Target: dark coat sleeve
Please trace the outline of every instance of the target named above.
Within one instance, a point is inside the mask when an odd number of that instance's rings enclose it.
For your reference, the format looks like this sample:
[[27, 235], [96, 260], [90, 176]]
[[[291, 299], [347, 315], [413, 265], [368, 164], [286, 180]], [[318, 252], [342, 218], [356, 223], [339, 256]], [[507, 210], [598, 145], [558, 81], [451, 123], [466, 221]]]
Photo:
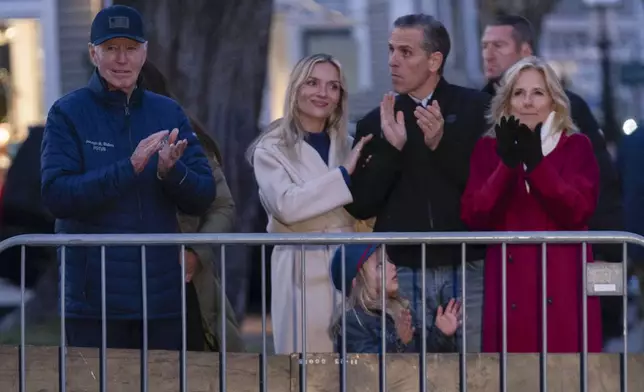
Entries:
[[[600, 185], [599, 198], [596, 210], [590, 220], [589, 225], [590, 230], [623, 230], [623, 208], [619, 176], [614, 163], [606, 147], [606, 143], [598, 123], [587, 104], [581, 97], [571, 92], [567, 92], [570, 101], [572, 119], [579, 128], [591, 141], [600, 172]], [[608, 244], [598, 244], [593, 246], [596, 259], [614, 262], [621, 262], [621, 246]]]
[[[20, 147], [10, 166], [0, 197], [1, 212], [0, 233], [1, 240], [24, 234], [54, 234], [54, 217], [44, 208], [40, 194], [40, 152], [44, 127], [39, 126], [29, 128], [29, 136]], [[27, 288], [34, 287], [46, 270], [55, 264], [56, 260], [55, 248], [45, 247], [25, 247], [26, 258], [27, 262], [25, 266], [25, 284]], [[21, 282], [21, 247], [12, 247], [0, 253], [0, 278], [7, 278], [14, 284], [19, 286]]]
[[[618, 167], [622, 183], [622, 187], [624, 199], [624, 230], [640, 235], [644, 235], [644, 175], [642, 175], [644, 168], [644, 130], [639, 129], [631, 135], [624, 137], [620, 144], [618, 152]], [[637, 262], [644, 262], [644, 247], [633, 245], [628, 247], [628, 254], [629, 258]]]
[[7, 174], [2, 193], [1, 202], [1, 211], [2, 223], [0, 228], [3, 232], [7, 226], [16, 226], [23, 227], [38, 233], [53, 233], [55, 219], [42, 204], [41, 192], [40, 163], [40, 151], [43, 137], [44, 127], [40, 126], [30, 127], [28, 138], [23, 142], [13, 160]]
[[214, 200], [216, 196], [216, 186], [210, 165], [188, 119], [180, 108], [177, 108], [180, 123], [179, 134], [176, 140], [187, 140], [188, 144], [182, 156], [164, 178], [162, 182], [164, 190], [175, 202], [180, 210], [188, 214], [198, 215], [205, 212]]
[[[382, 333], [380, 321], [380, 316], [376, 316], [366, 315], [360, 311], [349, 310], [346, 314], [346, 351], [349, 353], [382, 353]], [[389, 326], [386, 332], [386, 353], [406, 352], [408, 346], [400, 342], [397, 338], [394, 330]], [[341, 351], [341, 335], [338, 335], [337, 342], [338, 351]]]
[[441, 169], [442, 173], [461, 190], [465, 188], [467, 179], [469, 175], [469, 158], [477, 141], [485, 132], [488, 128], [488, 123], [486, 118], [486, 114], [492, 97], [485, 93], [473, 90], [468, 92], [466, 108], [467, 112], [463, 111], [458, 114], [467, 118], [466, 126], [458, 129], [459, 132], [451, 134], [446, 132], [434, 152], [433, 156], [433, 160]]
[[90, 171], [84, 171], [81, 153], [73, 125], [57, 104], [53, 104], [46, 122], [41, 152], [41, 191], [43, 203], [56, 218], [82, 217], [91, 212], [95, 209], [115, 200], [134, 186], [137, 178], [129, 158], [125, 158], [119, 161], [101, 168]]
[[[446, 336], [439, 328], [434, 325], [427, 326], [426, 343], [426, 351], [430, 353], [446, 353], [459, 351], [454, 337]], [[417, 342], [417, 351], [421, 353], [422, 345], [422, 329], [417, 328], [415, 334], [415, 338]]]
[[394, 147], [382, 136], [378, 117], [372, 112], [357, 123], [354, 145], [363, 137], [372, 134], [374, 138], [365, 145], [362, 155], [354, 172], [351, 177], [351, 184], [350, 188], [353, 198], [353, 202], [345, 206], [346, 210], [357, 219], [368, 219], [378, 215], [385, 203], [400, 170], [402, 157], [400, 152]]

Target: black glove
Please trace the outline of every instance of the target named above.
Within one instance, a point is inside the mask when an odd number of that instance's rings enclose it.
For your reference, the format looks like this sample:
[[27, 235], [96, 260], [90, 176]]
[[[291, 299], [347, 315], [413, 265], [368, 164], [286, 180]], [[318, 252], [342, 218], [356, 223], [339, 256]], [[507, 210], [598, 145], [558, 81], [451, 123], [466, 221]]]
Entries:
[[504, 117], [495, 125], [495, 130], [497, 142], [497, 153], [505, 165], [511, 168], [516, 168], [520, 161], [519, 152], [517, 148], [517, 132], [520, 126], [519, 121], [513, 115], [508, 118]]
[[520, 159], [526, 166], [526, 172], [532, 171], [539, 163], [543, 159], [543, 155], [541, 141], [541, 134], [542, 122], [536, 125], [534, 130], [530, 130], [525, 124], [521, 124], [518, 130], [518, 148]]

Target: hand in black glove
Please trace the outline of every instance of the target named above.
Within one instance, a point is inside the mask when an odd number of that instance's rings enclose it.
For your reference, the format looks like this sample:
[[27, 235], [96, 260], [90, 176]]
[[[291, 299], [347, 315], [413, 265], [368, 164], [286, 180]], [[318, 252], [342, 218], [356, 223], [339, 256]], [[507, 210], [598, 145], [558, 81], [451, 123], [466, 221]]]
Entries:
[[530, 130], [528, 126], [524, 124], [521, 124], [518, 130], [518, 148], [520, 159], [526, 166], [526, 172], [532, 171], [539, 163], [543, 158], [541, 135], [542, 122], [536, 125], [534, 130]]
[[520, 161], [519, 152], [516, 145], [518, 136], [517, 134], [520, 124], [518, 120], [513, 115], [508, 118], [504, 117], [495, 125], [495, 130], [497, 142], [497, 153], [505, 165], [511, 168], [516, 168]]

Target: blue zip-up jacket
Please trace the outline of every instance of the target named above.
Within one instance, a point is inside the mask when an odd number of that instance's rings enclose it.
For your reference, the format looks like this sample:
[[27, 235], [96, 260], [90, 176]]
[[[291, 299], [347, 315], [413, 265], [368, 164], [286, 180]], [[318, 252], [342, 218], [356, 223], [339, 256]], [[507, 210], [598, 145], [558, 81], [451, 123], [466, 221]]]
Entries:
[[[46, 123], [41, 154], [42, 198], [44, 204], [56, 218], [56, 232], [97, 234], [118, 233], [178, 233], [177, 208], [189, 214], [200, 214], [208, 208], [217, 194], [209, 163], [180, 106], [171, 99], [137, 87], [129, 100], [121, 91], [108, 91], [105, 82], [96, 71], [87, 86], [62, 97], [50, 109]], [[105, 248], [106, 272], [106, 308], [108, 317], [119, 319], [142, 319], [142, 276], [140, 247], [110, 246]], [[66, 315], [70, 317], [101, 318], [101, 247], [66, 247], [65, 294]], [[146, 246], [148, 318], [172, 318], [181, 316], [181, 278], [179, 246]], [[139, 142], [155, 132], [179, 128], [178, 140], [187, 139], [188, 145], [182, 157], [161, 181], [157, 176], [158, 153], [154, 155], [140, 174], [135, 173], [130, 158]]]
[[[382, 354], [381, 312], [376, 310], [371, 315], [361, 308], [349, 309], [345, 314], [346, 320], [346, 353], [367, 353]], [[387, 353], [420, 353], [422, 349], [422, 321], [412, 312], [412, 322], [415, 329], [413, 339], [407, 345], [399, 339], [396, 331], [395, 322], [391, 316], [386, 315], [386, 329], [385, 336]], [[434, 318], [427, 316], [426, 321], [426, 349], [428, 353], [445, 352], [456, 352], [457, 348], [454, 337], [448, 337], [430, 321]], [[336, 351], [341, 353], [342, 345], [342, 334], [340, 329], [336, 342]], [[341, 319], [336, 327], [341, 329]]]

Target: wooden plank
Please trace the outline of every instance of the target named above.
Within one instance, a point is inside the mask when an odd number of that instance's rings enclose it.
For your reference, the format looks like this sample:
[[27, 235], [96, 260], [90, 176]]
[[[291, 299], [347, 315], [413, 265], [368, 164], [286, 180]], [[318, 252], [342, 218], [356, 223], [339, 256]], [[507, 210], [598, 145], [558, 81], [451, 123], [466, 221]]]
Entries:
[[[487, 354], [467, 354], [467, 375], [468, 391], [481, 392], [498, 392], [500, 384], [500, 368], [499, 355]], [[410, 354], [387, 354], [387, 391], [420, 392], [419, 381], [421, 374], [418, 355]], [[619, 354], [602, 354], [589, 354], [588, 365], [588, 392], [620, 392], [620, 363]], [[427, 354], [427, 390], [441, 392], [459, 392], [459, 354]], [[507, 381], [508, 391], [526, 392], [539, 391], [540, 381], [539, 354], [509, 354], [508, 358]], [[571, 354], [548, 354], [548, 392], [571, 392], [580, 391], [579, 355]], [[379, 361], [375, 355], [350, 355], [347, 361], [347, 391], [364, 392], [378, 392], [380, 383]], [[307, 392], [332, 392], [339, 391], [339, 360], [336, 355], [308, 355], [307, 376]], [[629, 355], [628, 368], [628, 387], [630, 391], [643, 390], [641, 376], [644, 372], [644, 355], [640, 354]], [[293, 355], [291, 359], [291, 375], [294, 385], [292, 391], [299, 391], [298, 355]]]
[[[26, 347], [26, 391], [43, 392], [58, 392], [58, 347]], [[67, 359], [67, 392], [88, 392], [99, 391], [100, 372], [98, 350], [69, 348]], [[107, 381], [109, 391], [140, 392], [141, 375], [139, 350], [108, 350]], [[307, 392], [340, 392], [340, 360], [336, 354], [310, 354], [307, 358]], [[260, 358], [258, 354], [228, 354], [227, 359], [227, 391], [250, 392], [260, 390]], [[150, 392], [179, 392], [179, 353], [151, 351], [149, 355], [148, 383]], [[190, 353], [187, 358], [188, 392], [219, 391], [219, 357], [217, 353]], [[620, 363], [618, 354], [591, 354], [588, 361], [589, 392], [620, 392]], [[455, 354], [429, 354], [427, 362], [428, 390], [439, 392], [459, 392], [459, 356]], [[410, 392], [419, 391], [419, 356], [411, 354], [389, 354], [387, 358], [387, 390]], [[476, 392], [497, 392], [499, 388], [499, 355], [469, 354], [467, 358], [468, 378], [468, 390]], [[579, 356], [571, 354], [550, 354], [548, 358], [548, 387], [550, 392], [579, 392]], [[347, 391], [364, 392], [379, 391], [379, 361], [376, 355], [353, 354], [347, 361]], [[508, 391], [526, 392], [539, 390], [539, 354], [510, 354], [508, 358]], [[284, 356], [276, 355], [268, 357], [268, 390], [272, 392], [300, 391], [300, 361], [298, 355]], [[0, 346], [0, 392], [18, 391], [19, 374], [18, 359], [18, 348], [13, 346]], [[641, 390], [641, 376], [644, 372], [644, 354], [629, 355], [628, 368], [628, 386], [631, 391]]]
[[[59, 368], [57, 347], [26, 347], [26, 383], [27, 391], [42, 392], [58, 392]], [[141, 392], [141, 353], [137, 350], [108, 350], [107, 373], [107, 386], [109, 391], [128, 392]], [[99, 350], [69, 348], [67, 358], [67, 392], [88, 392], [99, 391], [100, 370], [99, 357]], [[176, 392], [180, 390], [180, 379], [179, 354], [175, 352], [150, 351], [148, 359], [148, 381], [149, 391], [160, 392]], [[219, 391], [219, 357], [217, 353], [188, 352], [187, 359], [188, 392]], [[260, 362], [258, 354], [228, 354], [227, 359], [227, 391], [254, 392], [259, 390], [260, 374]], [[7, 392], [18, 391], [19, 379], [18, 347], [0, 346], [0, 391]], [[268, 390], [273, 392], [290, 390], [290, 362], [287, 356], [272, 356], [268, 362]]]

